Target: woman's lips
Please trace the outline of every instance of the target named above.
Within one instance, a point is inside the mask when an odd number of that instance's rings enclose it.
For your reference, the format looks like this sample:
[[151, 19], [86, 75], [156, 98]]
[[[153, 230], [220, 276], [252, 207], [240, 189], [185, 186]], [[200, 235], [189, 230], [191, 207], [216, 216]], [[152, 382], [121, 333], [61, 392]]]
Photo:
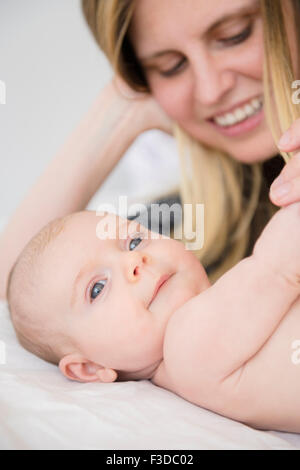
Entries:
[[214, 128], [218, 130], [222, 135], [230, 137], [235, 137], [241, 135], [250, 131], [257, 127], [262, 121], [264, 117], [264, 107], [259, 112], [248, 118], [246, 120], [229, 127], [222, 127], [217, 124], [212, 120], [208, 120], [209, 123], [214, 126]]
[[162, 276], [161, 276], [156, 285], [154, 291], [153, 295], [150, 301], [149, 305], [150, 307], [150, 305], [156, 296], [161, 287], [165, 284], [165, 282], [173, 275], [171, 274], [167, 274]]

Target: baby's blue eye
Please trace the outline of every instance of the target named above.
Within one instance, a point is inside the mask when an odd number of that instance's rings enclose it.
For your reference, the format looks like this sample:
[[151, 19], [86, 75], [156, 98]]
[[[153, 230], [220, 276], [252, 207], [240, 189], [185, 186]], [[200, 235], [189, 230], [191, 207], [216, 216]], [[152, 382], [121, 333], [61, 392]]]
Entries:
[[104, 280], [103, 280], [96, 282], [93, 286], [90, 293], [90, 297], [93, 301], [95, 299], [102, 290], [103, 286], [103, 283], [107, 281]]
[[[102, 291], [105, 286], [106, 280], [100, 280], [102, 281], [97, 281], [92, 287], [90, 291], [90, 297], [91, 301], [95, 300]], [[134, 246], [134, 248], [141, 242], [142, 238], [143, 237], [135, 237], [133, 238], [132, 238], [129, 244], [129, 248], [130, 250], [130, 246]], [[135, 242], [136, 240], [140, 240], [140, 242]]]
[[133, 242], [134, 244], [134, 248], [140, 243], [136, 243], [133, 241], [138, 240], [142, 240], [142, 238], [140, 237], [135, 237], [130, 241], [129, 246], [129, 250], [131, 245], [132, 247]]

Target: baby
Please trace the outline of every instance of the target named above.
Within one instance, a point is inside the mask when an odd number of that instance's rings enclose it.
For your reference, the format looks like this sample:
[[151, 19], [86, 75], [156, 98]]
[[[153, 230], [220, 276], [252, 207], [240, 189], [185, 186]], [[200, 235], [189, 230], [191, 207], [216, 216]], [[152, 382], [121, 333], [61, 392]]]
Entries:
[[149, 231], [137, 222], [106, 213], [100, 217], [94, 211], [82, 211], [51, 222], [29, 242], [17, 260], [9, 278], [7, 297], [13, 323], [21, 344], [35, 354], [56, 364], [67, 378], [83, 382], [106, 382], [147, 379], [195, 404], [260, 429], [300, 432], [300, 367], [294, 347], [300, 346], [300, 202], [278, 211], [268, 224], [256, 244], [252, 255], [244, 259], [211, 286], [205, 271], [195, 256], [180, 242]]

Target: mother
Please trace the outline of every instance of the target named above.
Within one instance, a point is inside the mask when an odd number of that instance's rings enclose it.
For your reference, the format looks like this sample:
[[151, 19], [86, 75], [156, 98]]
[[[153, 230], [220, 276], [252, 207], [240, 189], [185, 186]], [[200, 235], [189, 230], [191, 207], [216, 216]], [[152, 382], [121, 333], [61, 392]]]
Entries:
[[[300, 153], [289, 159], [288, 153], [300, 148], [300, 107], [292, 102], [292, 83], [298, 76], [298, 34], [300, 19], [300, 0], [230, 0], [89, 0], [82, 0], [83, 12], [95, 38], [113, 66], [115, 77], [101, 92], [91, 108], [13, 215], [0, 240], [0, 297], [5, 299], [8, 274], [19, 253], [29, 239], [43, 226], [52, 219], [84, 208], [90, 199], [136, 137], [145, 130], [157, 128], [173, 133], [178, 142], [182, 173], [180, 190], [183, 203], [205, 203], [205, 247], [196, 254], [208, 270], [212, 281], [251, 252], [253, 245], [267, 221], [280, 206], [300, 199]], [[282, 169], [284, 161], [278, 154], [276, 143], [280, 135], [290, 126], [291, 139], [279, 148], [287, 163], [281, 173], [281, 181], [290, 183], [290, 190], [283, 195], [283, 187], [275, 184], [269, 201], [269, 186]], [[282, 190], [276, 196], [276, 186]]]

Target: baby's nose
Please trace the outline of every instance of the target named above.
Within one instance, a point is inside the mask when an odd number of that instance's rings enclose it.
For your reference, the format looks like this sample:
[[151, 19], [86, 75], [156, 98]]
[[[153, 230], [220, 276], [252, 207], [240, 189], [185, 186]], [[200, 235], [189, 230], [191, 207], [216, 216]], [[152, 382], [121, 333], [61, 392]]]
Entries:
[[152, 259], [150, 255], [145, 253], [136, 251], [137, 252], [131, 252], [127, 259], [127, 264], [126, 269], [127, 277], [129, 281], [137, 281], [139, 278], [144, 267], [149, 265], [151, 263]]

